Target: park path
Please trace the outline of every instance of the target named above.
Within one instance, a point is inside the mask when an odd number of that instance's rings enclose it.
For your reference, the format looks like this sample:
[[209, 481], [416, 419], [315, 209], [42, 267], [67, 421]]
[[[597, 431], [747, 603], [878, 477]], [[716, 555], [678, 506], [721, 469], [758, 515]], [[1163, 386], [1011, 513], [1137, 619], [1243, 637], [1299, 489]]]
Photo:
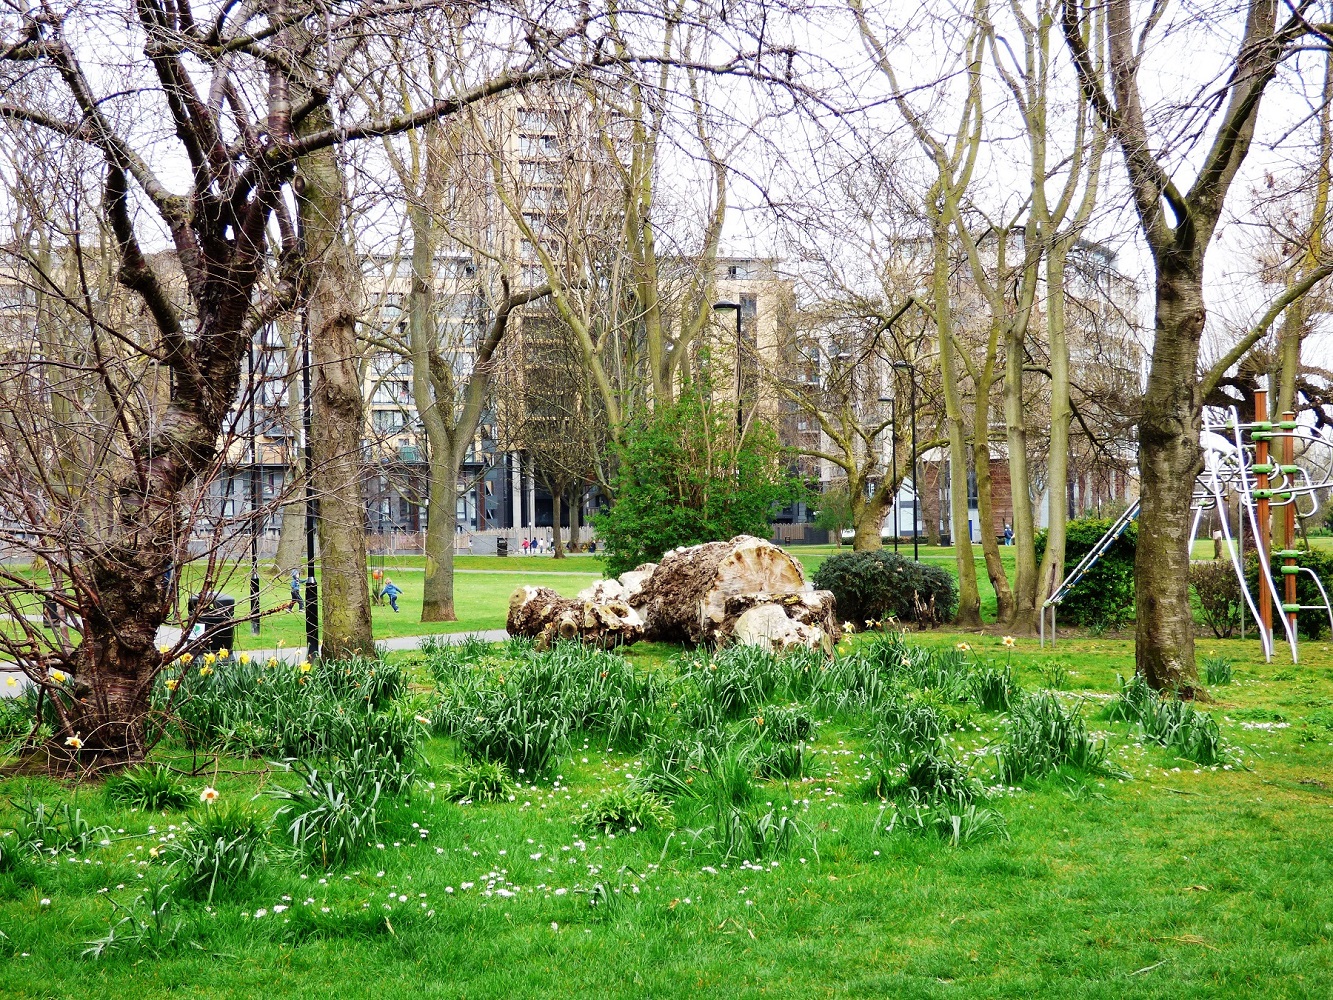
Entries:
[[[501, 629], [470, 632], [442, 633], [427, 635], [396, 637], [377, 640], [376, 646], [387, 652], [419, 649], [423, 640], [427, 638], [450, 644], [458, 643], [470, 636], [476, 636], [487, 642], [502, 642], [509, 638], [508, 633]], [[241, 650], [253, 659], [264, 659], [275, 658], [282, 662], [295, 664], [307, 660], [307, 646], [301, 645], [292, 647]], [[30, 682], [12, 663], [0, 663], [0, 697], [15, 697], [28, 687]], [[158, 630], [157, 645], [174, 646], [180, 639], [180, 629], [163, 626]]]

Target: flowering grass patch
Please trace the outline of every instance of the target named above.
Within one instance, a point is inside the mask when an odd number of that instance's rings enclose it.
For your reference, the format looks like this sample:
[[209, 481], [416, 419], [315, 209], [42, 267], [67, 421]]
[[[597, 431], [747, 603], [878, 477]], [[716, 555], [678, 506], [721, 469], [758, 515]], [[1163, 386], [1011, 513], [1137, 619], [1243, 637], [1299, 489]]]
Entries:
[[[0, 829], [17, 829], [30, 796], [52, 817], [78, 813], [90, 834], [53, 855], [0, 835], [0, 923], [0, 996], [249, 996], [280, 984], [293, 995], [350, 997], [787, 996], [1323, 996], [1333, 955], [1332, 854], [1323, 835], [1333, 798], [1333, 687], [1326, 674], [1333, 657], [1314, 646], [1286, 681], [1236, 643], [1226, 699], [1202, 707], [1234, 749], [1234, 762], [1199, 765], [1146, 738], [1135, 722], [1101, 718], [1133, 651], [1112, 639], [1060, 642], [1074, 691], [1048, 694], [1123, 775], [1079, 771], [1066, 763], [1044, 777], [1001, 778], [995, 752], [1006, 742], [1013, 710], [978, 705], [972, 678], [989, 663], [1009, 663], [1015, 688], [1040, 689], [1043, 654], [1025, 640], [934, 635], [899, 640], [899, 671], [872, 637], [856, 637], [852, 654], [821, 662], [754, 661], [753, 669], [778, 676], [766, 700], [697, 728], [682, 711], [698, 662], [661, 647], [633, 647], [605, 678], [656, 685], [643, 739], [616, 738], [598, 721], [571, 728], [543, 774], [480, 769], [440, 724], [423, 724], [449, 684], [513, 682], [527, 649], [476, 648], [435, 677], [421, 661], [383, 711], [411, 712], [420, 753], [407, 758], [416, 782], [381, 815], [378, 833], [345, 859], [291, 855], [290, 816], [266, 788], [305, 789], [303, 779], [256, 756], [199, 754], [200, 774], [181, 776], [189, 807], [147, 810], [80, 787], [30, 776], [0, 783]], [[189, 885], [181, 859], [202, 841], [204, 820], [234, 808], [256, 820], [264, 862], [209, 891]], [[154, 761], [190, 771], [196, 754], [175, 734], [158, 747]], [[767, 751], [801, 746], [801, 775], [781, 778], [764, 763]], [[866, 797], [879, 756], [890, 755], [900, 784]], [[502, 782], [500, 796], [457, 795], [465, 776]], [[622, 821], [647, 799], [662, 822]], [[564, 683], [543, 668], [532, 672], [532, 685]], [[829, 674], [857, 685], [839, 699]], [[949, 693], [919, 686], [921, 678], [947, 681]], [[616, 814], [606, 826], [584, 820], [593, 813]], [[322, 782], [329, 763], [310, 758]]]

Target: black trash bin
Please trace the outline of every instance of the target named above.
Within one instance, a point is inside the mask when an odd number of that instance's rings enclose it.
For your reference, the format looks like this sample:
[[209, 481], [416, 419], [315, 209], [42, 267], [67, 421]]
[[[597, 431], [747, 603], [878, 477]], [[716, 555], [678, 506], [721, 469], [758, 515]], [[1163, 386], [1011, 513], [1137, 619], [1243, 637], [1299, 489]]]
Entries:
[[187, 603], [190, 618], [203, 626], [204, 638], [196, 645], [204, 652], [216, 652], [224, 648], [230, 650], [234, 648], [234, 617], [235, 599], [229, 595], [213, 592], [190, 596]]
[[505, 537], [498, 537], [496, 541], [496, 555], [499, 557], [508, 557], [509, 540]]

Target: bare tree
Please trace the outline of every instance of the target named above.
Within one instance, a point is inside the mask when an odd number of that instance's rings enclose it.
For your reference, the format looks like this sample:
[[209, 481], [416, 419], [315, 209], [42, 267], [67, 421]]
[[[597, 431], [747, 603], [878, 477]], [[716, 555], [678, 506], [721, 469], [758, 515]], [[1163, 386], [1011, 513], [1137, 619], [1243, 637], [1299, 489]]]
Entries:
[[[88, 751], [133, 758], [143, 753], [151, 682], [174, 654], [157, 650], [155, 633], [168, 612], [168, 576], [176, 567], [184, 498], [218, 458], [221, 433], [239, 391], [243, 361], [252, 333], [312, 293], [312, 324], [341, 338], [357, 306], [350, 261], [346, 260], [336, 166], [320, 155], [344, 143], [404, 132], [461, 111], [506, 90], [624, 62], [605, 55], [587, 38], [591, 11], [546, 9], [538, 26], [519, 8], [498, 8], [470, 37], [482, 59], [456, 90], [421, 108], [390, 114], [350, 101], [331, 108], [348, 49], [379, 31], [408, 32], [417, 5], [289, 3], [277, 8], [224, 4], [210, 22], [198, 21], [188, 4], [143, 0], [127, 15], [120, 5], [84, 3], [62, 12], [47, 4], [0, 16], [0, 120], [10, 129], [92, 149], [101, 161], [100, 210], [107, 222], [118, 281], [142, 303], [149, 330], [133, 347], [137, 357], [158, 367], [171, 390], [147, 401], [139, 420], [117, 392], [108, 417], [118, 436], [111, 472], [103, 479], [102, 516], [77, 555], [84, 640], [68, 655], [75, 684], [63, 735], [80, 735]], [[355, 351], [332, 339], [322, 367], [330, 418], [346, 432], [330, 445], [329, 462], [345, 461], [355, 418], [343, 366]], [[329, 636], [333, 648], [368, 646], [361, 600], [357, 597]], [[164, 266], [144, 247], [149, 240], [170, 244], [184, 294], [174, 298]], [[54, 695], [49, 656], [30, 652], [19, 660], [30, 677]], [[294, 213], [287, 193], [298, 171], [303, 182]], [[97, 48], [106, 37], [120, 39], [123, 52]], [[351, 513], [339, 513], [341, 530], [351, 529]], [[365, 591], [364, 574], [351, 585]]]
[[[1199, 362], [1205, 320], [1204, 263], [1228, 195], [1254, 140], [1263, 97], [1284, 59], [1314, 30], [1306, 18], [1312, 2], [1293, 3], [1280, 21], [1276, 0], [1248, 0], [1229, 11], [1227, 23], [1243, 22], [1238, 42], [1223, 62], [1216, 93], [1159, 120], [1150, 114], [1139, 74], [1149, 45], [1163, 24], [1165, 6], [1141, 12], [1128, 0], [1106, 2], [1107, 69], [1097, 66], [1084, 32], [1089, 6], [1068, 0], [1061, 11], [1062, 28], [1086, 95], [1121, 150], [1142, 232], [1152, 255], [1155, 273], [1155, 324], [1148, 380], [1139, 425], [1141, 504], [1136, 565], [1136, 666], [1152, 686], [1191, 695], [1198, 689], [1189, 598], [1189, 511], [1196, 474], [1203, 468], [1199, 440], [1203, 401], [1217, 383], [1285, 308], [1333, 270], [1326, 262], [1308, 272], [1277, 297], [1258, 324], [1215, 364], [1201, 372]], [[1172, 137], [1181, 132], [1204, 143], [1187, 187], [1181, 179], [1180, 150], [1170, 148]], [[1196, 119], [1185, 125], [1182, 113]]]

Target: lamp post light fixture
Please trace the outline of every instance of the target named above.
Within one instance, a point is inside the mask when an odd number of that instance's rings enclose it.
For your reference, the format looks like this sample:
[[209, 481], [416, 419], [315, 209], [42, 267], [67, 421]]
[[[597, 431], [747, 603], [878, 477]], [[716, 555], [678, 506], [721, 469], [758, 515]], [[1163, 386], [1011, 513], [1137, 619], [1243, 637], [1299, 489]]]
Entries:
[[723, 300], [713, 304], [712, 309], [716, 311], [729, 309], [735, 311], [736, 386], [737, 396], [737, 406], [736, 411], [738, 442], [743, 431], [741, 350], [742, 346], [742, 303], [727, 300]]

